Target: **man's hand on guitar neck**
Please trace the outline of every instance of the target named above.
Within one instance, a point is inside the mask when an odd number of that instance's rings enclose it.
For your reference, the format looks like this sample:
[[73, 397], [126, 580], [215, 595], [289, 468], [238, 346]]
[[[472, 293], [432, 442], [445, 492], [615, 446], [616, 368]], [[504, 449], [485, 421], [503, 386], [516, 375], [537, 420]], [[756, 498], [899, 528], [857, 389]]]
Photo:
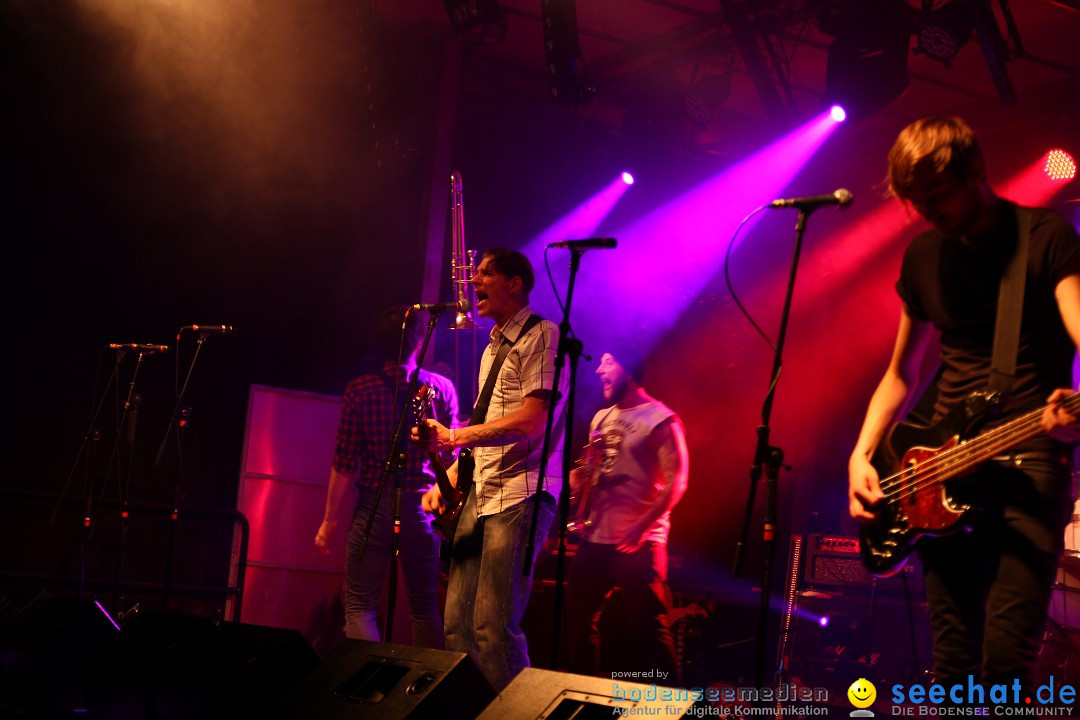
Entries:
[[867, 458], [860, 453], [854, 453], [849, 460], [849, 510], [851, 517], [861, 522], [873, 521], [876, 517], [870, 509], [884, 498], [879, 483], [878, 474]]
[[1051, 436], [1058, 440], [1070, 443], [1080, 441], [1080, 417], [1076, 414], [1068, 412], [1061, 402], [1076, 393], [1074, 389], [1058, 388], [1047, 399], [1048, 404], [1043, 413], [1042, 420], [1042, 426]]
[[410, 437], [412, 441], [423, 446], [428, 450], [446, 456], [455, 449], [454, 436], [454, 430], [443, 425], [437, 421], [431, 418], [424, 420], [424, 426], [413, 426]]

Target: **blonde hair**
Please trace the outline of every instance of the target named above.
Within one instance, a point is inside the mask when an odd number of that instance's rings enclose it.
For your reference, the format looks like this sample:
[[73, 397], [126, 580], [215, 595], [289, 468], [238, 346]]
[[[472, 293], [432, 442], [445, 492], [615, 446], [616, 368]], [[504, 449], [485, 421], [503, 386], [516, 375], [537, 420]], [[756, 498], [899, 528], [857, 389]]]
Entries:
[[931, 165], [937, 174], [950, 173], [959, 178], [964, 178], [975, 168], [982, 168], [982, 151], [972, 129], [964, 120], [954, 117], [927, 117], [911, 123], [901, 131], [889, 153], [887, 178], [889, 193], [903, 200], [910, 199], [916, 169], [920, 166]]

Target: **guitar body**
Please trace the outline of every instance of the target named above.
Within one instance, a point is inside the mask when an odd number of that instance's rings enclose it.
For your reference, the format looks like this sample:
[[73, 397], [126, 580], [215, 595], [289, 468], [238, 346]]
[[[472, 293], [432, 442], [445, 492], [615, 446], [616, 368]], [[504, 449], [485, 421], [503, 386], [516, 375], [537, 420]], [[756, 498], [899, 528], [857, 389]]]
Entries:
[[[444, 464], [438, 453], [428, 450], [429, 461], [446, 508], [444, 512], [432, 519], [432, 527], [443, 539], [452, 542], [456, 531], [458, 519], [473, 485], [473, 473], [475, 462], [470, 449], [463, 449], [458, 456], [458, 481], [456, 487], [450, 480]], [[413, 412], [416, 427], [426, 427], [423, 423], [435, 392], [429, 385], [424, 384], [418, 390], [413, 398]]]
[[432, 520], [432, 527], [446, 541], [453, 542], [459, 518], [473, 485], [473, 474], [475, 463], [470, 449], [462, 449], [457, 460], [458, 475], [456, 488], [451, 482], [439, 456], [435, 453], [430, 453], [429, 456], [446, 510]]
[[[968, 529], [973, 508], [954, 499], [946, 481], [972, 471], [977, 464], [988, 457], [974, 459], [964, 450], [967, 441], [998, 401], [985, 393], [975, 393], [956, 407], [936, 424], [929, 427], [900, 422], [891, 429], [871, 461], [882, 480], [882, 488], [888, 497], [875, 508], [877, 520], [860, 526], [860, 552], [862, 561], [869, 573], [886, 578], [902, 569], [919, 538], [926, 535], [939, 536]], [[989, 449], [999, 446], [982, 442]]]

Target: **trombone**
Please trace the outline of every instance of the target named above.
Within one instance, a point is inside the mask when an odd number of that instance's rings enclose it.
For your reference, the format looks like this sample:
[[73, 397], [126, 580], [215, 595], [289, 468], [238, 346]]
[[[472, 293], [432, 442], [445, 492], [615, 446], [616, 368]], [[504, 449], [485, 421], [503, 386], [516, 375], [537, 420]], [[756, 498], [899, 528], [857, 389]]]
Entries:
[[[462, 192], [462, 177], [460, 171], [454, 170], [450, 178], [452, 235], [451, 277], [454, 296], [459, 308], [468, 308], [456, 313], [452, 330], [461, 332], [454, 332], [454, 353], [456, 382], [461, 383], [463, 378], [467, 378], [465, 387], [470, 390], [469, 397], [475, 399], [477, 395], [477, 373], [479, 362], [476, 334], [477, 325], [475, 311], [475, 291], [471, 282], [474, 273], [475, 250], [466, 250]], [[468, 366], [466, 374], [462, 375], [462, 350], [466, 350]]]
[[474, 311], [475, 295], [471, 282], [474, 272], [475, 250], [467, 250], [465, 243], [462, 185], [461, 173], [456, 170], [451, 173], [450, 181], [451, 187], [452, 244], [452, 280], [455, 297], [461, 307], [464, 300], [467, 310], [458, 312], [455, 317], [454, 330], [473, 330], [476, 326]]

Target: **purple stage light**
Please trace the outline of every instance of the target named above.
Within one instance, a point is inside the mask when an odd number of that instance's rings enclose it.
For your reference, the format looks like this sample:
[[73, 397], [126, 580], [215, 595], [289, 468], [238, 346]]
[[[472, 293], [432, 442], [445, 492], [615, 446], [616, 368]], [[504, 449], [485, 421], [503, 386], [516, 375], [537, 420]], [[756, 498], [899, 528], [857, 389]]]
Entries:
[[832, 105], [829, 111], [829, 114], [832, 119], [837, 122], [842, 122], [846, 120], [846, 112], [842, 106], [838, 105]]
[[626, 171], [615, 177], [605, 186], [564, 215], [533, 238], [522, 250], [529, 257], [539, 257], [547, 244], [572, 238], [584, 238], [594, 235], [602, 222], [606, 219], [633, 181], [632, 176]]
[[[619, 238], [618, 251], [594, 254], [588, 261], [589, 282], [579, 285], [575, 299], [576, 331], [593, 333], [611, 348], [626, 344], [647, 348], [677, 320], [722, 266], [727, 243], [742, 219], [751, 211], [780, 196], [839, 125], [824, 112], [696, 185], [659, 202], [651, 201], [651, 210], [622, 226], [604, 229], [603, 234]], [[746, 277], [759, 277], [777, 267], [773, 255], [761, 252], [759, 243], [742, 252], [742, 244], [761, 215], [745, 227], [732, 253]], [[566, 234], [562, 237], [588, 237], [588, 233]], [[617, 309], [618, 322], [613, 322], [613, 308]]]
[[818, 620], [818, 624], [823, 628], [829, 626], [829, 617], [823, 614]]

